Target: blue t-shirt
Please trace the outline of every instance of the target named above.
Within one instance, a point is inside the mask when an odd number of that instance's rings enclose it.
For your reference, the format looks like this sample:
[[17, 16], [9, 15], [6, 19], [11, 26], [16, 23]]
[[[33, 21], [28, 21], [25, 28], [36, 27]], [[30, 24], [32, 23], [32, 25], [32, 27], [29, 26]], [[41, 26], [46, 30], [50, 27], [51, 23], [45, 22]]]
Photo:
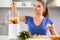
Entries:
[[38, 27], [34, 24], [33, 17], [29, 16], [26, 16], [26, 24], [28, 25], [29, 31], [31, 34], [32, 35], [36, 34], [39, 35], [47, 35], [47, 32], [48, 28], [46, 27], [48, 23], [52, 25], [53, 23], [49, 18], [45, 17], [43, 19], [41, 23]]

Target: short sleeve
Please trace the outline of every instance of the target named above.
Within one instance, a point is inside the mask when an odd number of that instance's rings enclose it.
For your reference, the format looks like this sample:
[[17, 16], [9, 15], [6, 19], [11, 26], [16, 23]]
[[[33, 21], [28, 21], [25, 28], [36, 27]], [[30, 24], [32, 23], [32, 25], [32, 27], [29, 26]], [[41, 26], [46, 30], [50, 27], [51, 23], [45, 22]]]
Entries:
[[30, 16], [25, 16], [26, 20], [25, 24], [27, 24], [30, 19]]
[[52, 20], [48, 18], [47, 21], [47, 23], [52, 25], [53, 24]]

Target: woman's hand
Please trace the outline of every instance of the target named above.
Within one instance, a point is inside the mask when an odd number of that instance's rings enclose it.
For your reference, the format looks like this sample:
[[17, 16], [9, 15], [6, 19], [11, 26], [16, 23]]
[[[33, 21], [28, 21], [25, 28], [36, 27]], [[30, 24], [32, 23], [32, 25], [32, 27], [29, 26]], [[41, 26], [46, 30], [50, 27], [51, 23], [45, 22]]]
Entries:
[[50, 31], [52, 35], [57, 35], [57, 33], [53, 24], [51, 26], [50, 24], [49, 31]]
[[20, 21], [24, 22], [25, 24], [26, 20], [26, 17], [24, 16], [20, 16]]
[[47, 24], [47, 28], [50, 29], [52, 26], [49, 24]]

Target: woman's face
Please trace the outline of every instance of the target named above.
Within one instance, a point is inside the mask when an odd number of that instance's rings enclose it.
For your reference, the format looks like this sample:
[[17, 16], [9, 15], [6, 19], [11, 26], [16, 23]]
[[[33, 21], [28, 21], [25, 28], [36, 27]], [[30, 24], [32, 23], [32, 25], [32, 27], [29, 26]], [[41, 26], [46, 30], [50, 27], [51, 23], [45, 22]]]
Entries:
[[39, 14], [43, 13], [45, 9], [44, 8], [43, 4], [41, 2], [37, 1], [36, 3], [35, 1], [34, 8], [33, 9], [35, 13], [39, 15]]

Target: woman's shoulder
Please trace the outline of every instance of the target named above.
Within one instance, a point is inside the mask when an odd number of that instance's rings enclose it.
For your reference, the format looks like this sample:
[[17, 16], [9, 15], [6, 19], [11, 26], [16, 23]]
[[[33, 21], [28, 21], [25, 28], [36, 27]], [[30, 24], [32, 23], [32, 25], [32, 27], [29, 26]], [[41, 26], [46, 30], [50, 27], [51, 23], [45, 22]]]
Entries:
[[26, 25], [27, 23], [27, 22], [32, 20], [33, 17], [29, 16], [25, 16], [26, 20]]
[[45, 21], [51, 24], [53, 24], [53, 21], [49, 18], [47, 17], [43, 17], [47, 20]]
[[47, 20], [52, 20], [48, 17], [43, 17]]
[[25, 16], [26, 20], [30, 20], [34, 17], [31, 16]]
[[32, 18], [32, 16], [26, 16], [24, 17]]

